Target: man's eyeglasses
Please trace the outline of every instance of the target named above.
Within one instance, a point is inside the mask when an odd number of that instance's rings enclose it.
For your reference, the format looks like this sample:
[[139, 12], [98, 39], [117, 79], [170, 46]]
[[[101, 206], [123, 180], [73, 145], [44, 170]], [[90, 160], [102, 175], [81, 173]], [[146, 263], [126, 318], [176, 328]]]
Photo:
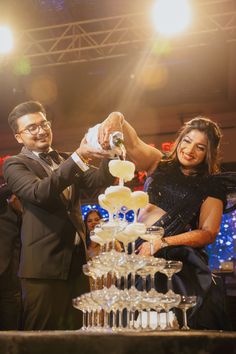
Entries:
[[27, 133], [33, 135], [37, 135], [39, 133], [40, 129], [41, 128], [46, 131], [48, 131], [51, 127], [51, 121], [42, 121], [41, 123], [37, 124], [32, 124], [27, 127], [24, 129], [18, 132], [18, 134], [25, 133]]

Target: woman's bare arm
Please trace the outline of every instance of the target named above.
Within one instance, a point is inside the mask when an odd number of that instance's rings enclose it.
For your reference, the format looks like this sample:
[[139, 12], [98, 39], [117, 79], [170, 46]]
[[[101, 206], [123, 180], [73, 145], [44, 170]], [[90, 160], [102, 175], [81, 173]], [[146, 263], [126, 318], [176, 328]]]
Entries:
[[[187, 232], [177, 235], [166, 237], [164, 239], [170, 247], [171, 245], [177, 246], [182, 245], [194, 247], [194, 248], [203, 247], [214, 242], [217, 235], [219, 231], [222, 217], [223, 209], [223, 204], [221, 200], [212, 197], [208, 197], [202, 205], [200, 213], [199, 225], [199, 229]], [[146, 242], [141, 245], [139, 249], [139, 253], [143, 255], [150, 255], [150, 245]], [[157, 252], [161, 247], [161, 240], [154, 241], [154, 251]]]
[[109, 149], [109, 137], [112, 132], [117, 131], [122, 131], [124, 135], [124, 144], [127, 151], [128, 158], [136, 164], [137, 169], [146, 171], [149, 173], [153, 172], [163, 155], [159, 150], [147, 144], [140, 139], [137, 134], [134, 128], [127, 122], [122, 114], [118, 112], [112, 112], [105, 121], [103, 121], [99, 129], [98, 141], [104, 149]]

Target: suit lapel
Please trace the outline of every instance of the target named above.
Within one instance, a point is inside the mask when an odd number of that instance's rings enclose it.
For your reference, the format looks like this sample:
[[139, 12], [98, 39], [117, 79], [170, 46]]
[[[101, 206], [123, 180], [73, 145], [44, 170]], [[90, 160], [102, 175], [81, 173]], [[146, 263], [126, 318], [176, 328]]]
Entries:
[[[20, 154], [25, 156], [31, 159], [32, 161], [31, 167], [38, 176], [42, 178], [43, 177], [50, 176], [52, 172], [52, 170], [48, 164], [37, 156], [30, 150], [25, 147], [23, 147]], [[71, 210], [72, 204], [74, 200], [74, 195], [75, 191], [74, 186], [73, 184], [70, 188], [71, 188], [71, 193], [68, 194], [68, 198], [67, 199], [63, 193], [63, 191], [60, 195], [60, 197], [67, 210]], [[63, 153], [59, 155], [62, 157], [63, 161], [64, 160], [69, 156]]]
[[43, 176], [45, 176], [45, 171], [46, 173], [46, 175], [49, 176], [51, 175], [51, 170], [50, 166], [45, 163], [47, 162], [45, 162], [37, 156], [31, 151], [25, 147], [23, 147], [20, 154], [24, 155], [33, 160], [32, 162], [35, 161], [33, 164], [35, 168], [35, 173], [39, 172], [40, 176], [41, 176], [43, 171], [44, 171]]

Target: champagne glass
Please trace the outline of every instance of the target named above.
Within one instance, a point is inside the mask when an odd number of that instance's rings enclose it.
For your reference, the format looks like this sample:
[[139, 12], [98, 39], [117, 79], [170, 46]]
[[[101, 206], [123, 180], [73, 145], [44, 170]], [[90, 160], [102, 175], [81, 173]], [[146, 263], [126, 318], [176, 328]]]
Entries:
[[131, 193], [131, 196], [128, 202], [128, 204], [126, 204], [126, 206], [129, 210], [133, 210], [134, 214], [134, 223], [138, 222], [137, 221], [138, 213], [139, 209], [143, 208], [148, 204], [149, 200], [148, 194], [146, 192], [142, 191], [135, 191]]
[[181, 298], [181, 300], [178, 306], [182, 311], [183, 315], [183, 325], [181, 329], [182, 330], [190, 330], [190, 327], [188, 326], [187, 319], [187, 310], [192, 307], [196, 306], [197, 302], [197, 297], [195, 296], [188, 296], [182, 295]]
[[135, 329], [134, 324], [134, 316], [135, 312], [141, 301], [142, 297], [142, 295], [140, 291], [138, 291], [134, 286], [129, 289], [124, 290], [124, 294], [126, 294], [125, 305], [126, 303], [127, 315], [128, 322], [127, 325], [127, 329], [129, 330], [133, 330]]
[[79, 297], [72, 299], [73, 308], [74, 307], [79, 310], [82, 311], [83, 316], [82, 319], [83, 317], [83, 322], [81, 330], [86, 330], [87, 328], [87, 312], [85, 304], [82, 298], [80, 297]]
[[[126, 232], [118, 232], [116, 235], [116, 239], [120, 242], [122, 242], [124, 249], [124, 251], [127, 255], [128, 253], [128, 244], [133, 241], [133, 240], [134, 239], [130, 239], [130, 235], [125, 233]], [[135, 241], [136, 238], [134, 238]]]
[[132, 245], [132, 252], [134, 255], [135, 249], [135, 240], [146, 232], [146, 227], [144, 223], [134, 222], [129, 224], [128, 224], [124, 231], [124, 234], [128, 236], [130, 241]]
[[162, 296], [161, 301], [161, 303], [166, 314], [166, 324], [165, 329], [168, 330], [172, 329], [172, 327], [170, 321], [170, 311], [173, 307], [177, 307], [179, 304], [181, 300], [181, 296], [172, 292], [173, 293], [168, 293]]
[[[104, 230], [104, 227], [103, 229], [100, 221], [100, 224], [97, 224], [94, 229], [94, 230], [89, 234], [94, 233], [94, 235], [99, 237], [101, 240], [102, 238], [102, 242], [104, 242], [102, 249], [103, 251], [104, 249], [104, 244], [105, 246], [105, 251], [109, 249], [109, 244], [111, 240], [110, 230]], [[93, 239], [92, 234], [90, 237], [92, 241]], [[98, 242], [98, 238], [97, 241], [96, 239], [93, 241]]]
[[131, 197], [131, 191], [129, 187], [119, 185], [116, 185], [106, 188], [105, 193], [102, 198], [101, 195], [98, 197], [99, 203], [102, 207], [101, 202], [105, 205], [106, 204], [108, 205], [116, 212], [121, 209], [122, 206], [126, 205]]
[[101, 229], [109, 235], [112, 242], [112, 248], [114, 251], [115, 247], [115, 241], [117, 233], [122, 231], [126, 228], [127, 222], [124, 220], [112, 220], [114, 221], [102, 222], [100, 223]]
[[91, 293], [91, 296], [94, 302], [98, 304], [104, 311], [104, 330], [108, 330], [110, 327], [110, 322], [109, 324], [110, 316], [109, 316], [112, 306], [118, 301], [119, 295], [119, 291], [115, 286], [111, 286], [108, 290], [108, 288], [104, 288], [101, 290], [96, 290]]
[[124, 160], [116, 159], [114, 160], [110, 160], [109, 163], [109, 171], [114, 177], [118, 177], [119, 179], [119, 185], [123, 187], [124, 183], [133, 179], [135, 170], [135, 165], [133, 162]]
[[106, 198], [105, 194], [100, 194], [98, 197], [98, 201], [100, 206], [108, 212], [109, 217], [109, 221], [113, 221], [114, 216], [115, 212], [116, 211], [114, 206], [111, 201], [107, 198]]
[[171, 260], [167, 260], [164, 267], [159, 270], [159, 271], [167, 276], [167, 285], [168, 293], [173, 293], [172, 288], [172, 278], [173, 274], [177, 273], [178, 272], [182, 269], [183, 263], [180, 261]]
[[90, 258], [92, 258], [98, 254], [99, 254], [105, 250], [105, 248], [104, 248], [107, 242], [106, 238], [100, 237], [94, 232], [96, 231], [91, 231], [90, 234], [90, 240], [99, 245], [98, 251], [97, 249], [89, 254]]
[[154, 241], [162, 238], [164, 234], [164, 230], [162, 227], [158, 226], [152, 226], [148, 228], [147, 227], [146, 233], [140, 236], [143, 239], [149, 242], [150, 244], [150, 254], [153, 255], [154, 253]]

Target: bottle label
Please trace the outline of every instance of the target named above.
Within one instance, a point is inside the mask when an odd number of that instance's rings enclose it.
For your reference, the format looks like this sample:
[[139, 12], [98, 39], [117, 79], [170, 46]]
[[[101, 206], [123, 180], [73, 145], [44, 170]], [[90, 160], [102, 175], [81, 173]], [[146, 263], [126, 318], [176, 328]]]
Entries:
[[119, 145], [123, 144], [124, 136], [123, 138], [123, 133], [119, 131], [117, 131], [110, 134], [109, 145], [110, 143], [110, 148], [113, 149], [116, 147], [121, 146]]

